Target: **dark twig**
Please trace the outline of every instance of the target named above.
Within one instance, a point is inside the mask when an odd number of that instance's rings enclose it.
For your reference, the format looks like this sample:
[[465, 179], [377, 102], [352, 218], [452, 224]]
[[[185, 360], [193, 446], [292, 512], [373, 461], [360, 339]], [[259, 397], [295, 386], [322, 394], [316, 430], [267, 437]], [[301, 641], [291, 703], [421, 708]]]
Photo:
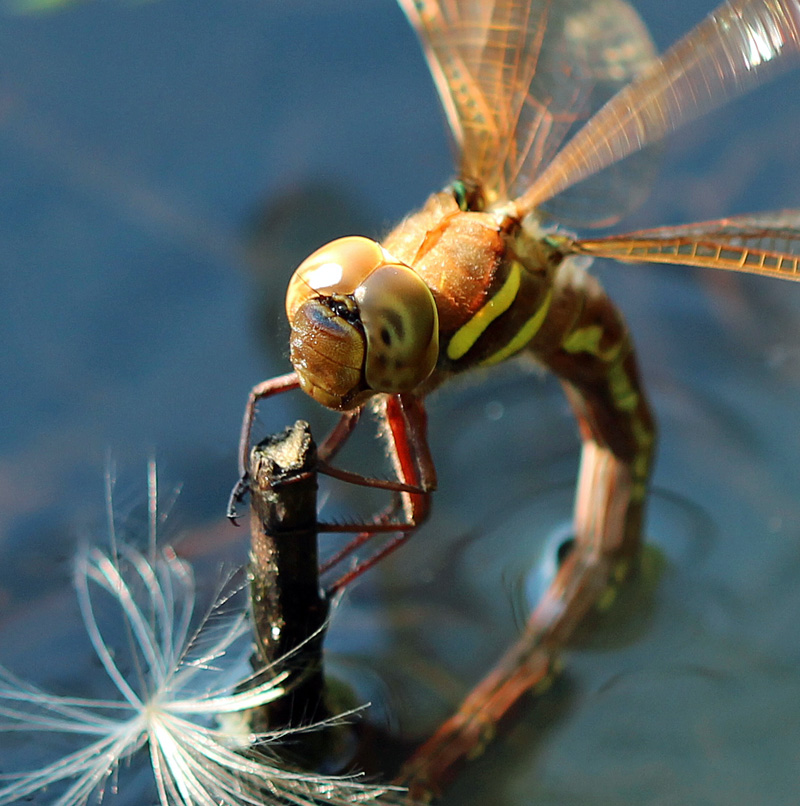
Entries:
[[329, 716], [325, 706], [322, 650], [328, 606], [319, 584], [317, 545], [317, 451], [307, 423], [299, 420], [293, 427], [258, 444], [251, 452], [250, 471], [251, 552], [249, 572], [253, 621], [260, 660], [271, 667], [271, 673], [289, 670], [288, 694], [269, 706], [268, 725], [269, 730], [304, 726]]

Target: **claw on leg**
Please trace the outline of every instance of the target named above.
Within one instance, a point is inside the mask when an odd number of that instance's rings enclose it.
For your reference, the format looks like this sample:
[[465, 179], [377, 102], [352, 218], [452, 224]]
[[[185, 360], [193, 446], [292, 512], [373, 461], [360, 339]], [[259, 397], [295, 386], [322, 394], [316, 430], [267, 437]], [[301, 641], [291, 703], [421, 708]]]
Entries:
[[[426, 417], [422, 401], [412, 393], [384, 396], [379, 412], [385, 423], [388, 452], [397, 474], [397, 480], [376, 479], [334, 467], [329, 463], [344, 445], [358, 423], [362, 409], [345, 412], [318, 448], [317, 471], [347, 483], [387, 490], [396, 494], [396, 501], [369, 521], [342, 526], [319, 523], [319, 531], [353, 531], [358, 533], [350, 542], [323, 565], [321, 572], [327, 571], [351, 556], [377, 534], [395, 533], [393, 537], [371, 555], [355, 564], [329, 587], [329, 594], [340, 590], [404, 543], [427, 516], [430, 506], [430, 493], [436, 487], [436, 474], [428, 446]], [[236, 525], [237, 508], [249, 491], [249, 457], [252, 428], [258, 402], [268, 397], [299, 388], [299, 379], [295, 372], [265, 381], [252, 388], [247, 402], [240, 435], [239, 454], [240, 476], [230, 495], [227, 513], [229, 519]]]
[[234, 526], [238, 526], [238, 514], [237, 509], [243, 502], [249, 491], [249, 474], [240, 477], [232, 489], [229, 497], [226, 515], [228, 519]]

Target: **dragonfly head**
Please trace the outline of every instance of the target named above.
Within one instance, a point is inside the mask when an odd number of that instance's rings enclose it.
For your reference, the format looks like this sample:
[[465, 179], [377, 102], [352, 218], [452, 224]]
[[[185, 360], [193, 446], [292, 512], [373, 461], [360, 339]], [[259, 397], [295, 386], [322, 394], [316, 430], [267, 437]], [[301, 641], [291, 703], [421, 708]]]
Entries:
[[296, 269], [287, 289], [286, 312], [291, 328], [290, 357], [303, 389], [316, 400], [329, 408], [340, 411], [355, 408], [375, 393], [395, 393], [413, 390], [432, 373], [438, 357], [438, 315], [432, 292], [416, 272], [390, 255], [376, 242], [363, 237], [352, 236], [335, 240], [316, 251]]

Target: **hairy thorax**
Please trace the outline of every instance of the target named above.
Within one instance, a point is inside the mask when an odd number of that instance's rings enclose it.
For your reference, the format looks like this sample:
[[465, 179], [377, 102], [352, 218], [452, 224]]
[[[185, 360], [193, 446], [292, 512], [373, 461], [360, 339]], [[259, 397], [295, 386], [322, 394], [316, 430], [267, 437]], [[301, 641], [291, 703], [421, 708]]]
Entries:
[[537, 227], [524, 227], [506, 216], [502, 210], [480, 212], [464, 211], [459, 208], [452, 193], [444, 191], [433, 195], [421, 209], [407, 218], [382, 242], [388, 252], [418, 273], [432, 291], [438, 309], [440, 338], [439, 370], [449, 374], [475, 365], [497, 363], [527, 344], [520, 335], [537, 311], [543, 319], [551, 293], [553, 277], [559, 260]]

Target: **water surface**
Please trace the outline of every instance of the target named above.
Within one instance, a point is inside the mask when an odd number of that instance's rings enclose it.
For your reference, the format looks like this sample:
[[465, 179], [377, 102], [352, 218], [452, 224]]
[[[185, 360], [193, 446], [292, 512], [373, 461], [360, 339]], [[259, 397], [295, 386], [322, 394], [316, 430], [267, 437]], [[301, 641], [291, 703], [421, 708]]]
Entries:
[[[328, 238], [353, 232], [379, 234], [449, 178], [452, 166], [433, 88], [411, 31], [391, 0], [353, 2], [165, 0], [145, 4], [85, 3], [51, 15], [0, 17], [0, 368], [4, 382], [0, 405], [0, 661], [63, 692], [87, 685], [98, 669], [63, 638], [78, 621], [68, 593], [69, 559], [79, 538], [103, 539], [104, 477], [109, 455], [121, 470], [116, 502], [122, 516], [144, 500], [144, 462], [154, 454], [165, 484], [183, 486], [168, 530], [188, 538], [212, 577], [217, 560], [243, 561], [246, 536], [221, 519], [235, 471], [235, 447], [242, 406], [252, 383], [287, 369], [282, 292], [295, 263]], [[486, 802], [477, 782], [490, 787], [495, 804], [791, 803], [798, 793], [800, 505], [797, 494], [800, 417], [800, 287], [684, 269], [603, 266], [596, 269], [631, 323], [660, 425], [661, 441], [648, 529], [657, 582], [634, 586], [597, 630], [567, 656], [567, 675], [549, 698], [522, 711], [510, 734], [465, 773], [448, 802]], [[425, 736], [516, 634], [554, 535], [567, 524], [579, 446], [569, 411], [554, 380], [505, 371], [442, 393], [431, 401], [431, 434], [441, 482], [431, 521], [402, 555], [354, 591], [335, 621], [330, 642], [345, 662], [376, 669], [377, 688], [405, 732]], [[690, 127], [671, 142], [653, 198], [627, 222], [640, 227], [799, 205], [800, 195], [798, 73], [794, 73]], [[712, 4], [645, 2], [639, 6], [662, 49], [692, 25]], [[296, 395], [266, 406], [259, 429], [272, 432], [315, 408]]]

